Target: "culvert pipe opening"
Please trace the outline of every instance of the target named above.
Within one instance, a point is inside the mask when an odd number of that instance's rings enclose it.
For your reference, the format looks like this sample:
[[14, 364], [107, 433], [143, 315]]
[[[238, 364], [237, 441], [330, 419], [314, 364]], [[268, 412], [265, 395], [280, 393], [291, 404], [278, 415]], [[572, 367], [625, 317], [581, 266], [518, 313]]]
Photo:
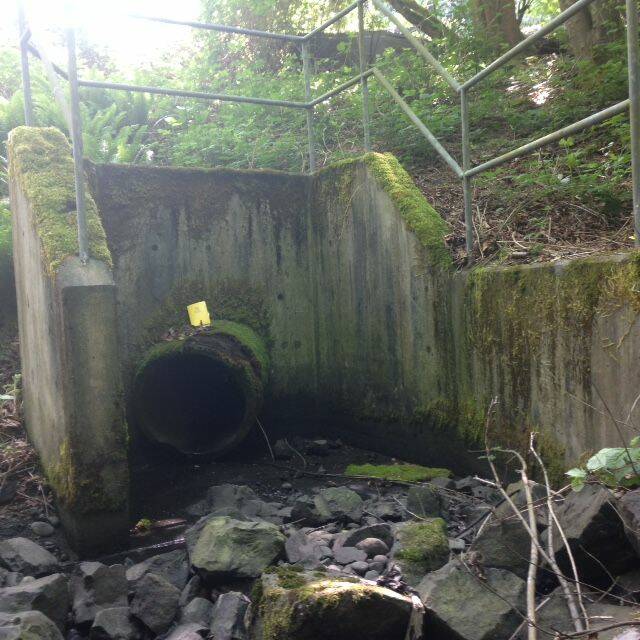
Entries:
[[268, 368], [267, 351], [261, 339], [248, 327], [234, 323], [219, 321], [210, 328], [188, 338], [161, 343], [152, 348], [143, 359], [135, 375], [131, 404], [134, 424], [151, 441], [172, 447], [186, 454], [205, 454], [222, 455], [239, 445], [254, 425], [262, 404]]

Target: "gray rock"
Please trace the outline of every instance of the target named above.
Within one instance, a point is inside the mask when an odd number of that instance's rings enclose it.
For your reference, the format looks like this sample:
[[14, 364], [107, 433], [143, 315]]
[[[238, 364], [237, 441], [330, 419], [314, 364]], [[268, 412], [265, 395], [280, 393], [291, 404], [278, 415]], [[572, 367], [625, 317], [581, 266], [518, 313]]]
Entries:
[[314, 499], [314, 503], [316, 510], [320, 516], [328, 521], [355, 522], [359, 522], [363, 514], [364, 503], [357, 493], [345, 487], [332, 487], [321, 490]]
[[210, 628], [213, 636], [216, 640], [244, 640], [248, 637], [245, 619], [250, 602], [248, 598], [241, 593], [233, 592], [228, 592], [219, 596], [214, 606], [212, 615]]
[[380, 574], [383, 572], [387, 565], [386, 557], [384, 562], [380, 561], [372, 561], [368, 563], [369, 569], [369, 570], [374, 571]]
[[67, 577], [62, 574], [54, 574], [46, 577], [24, 582], [14, 587], [7, 587], [0, 589], [0, 611], [10, 613], [34, 610], [39, 611], [52, 620], [61, 629], [65, 629], [67, 617], [70, 606], [69, 590]]
[[48, 537], [54, 534], [54, 527], [50, 523], [46, 522], [37, 521], [32, 523], [31, 523], [30, 527], [33, 533], [41, 537]]
[[165, 636], [165, 640], [202, 640], [203, 637], [208, 637], [208, 629], [196, 623], [187, 623], [185, 624], [181, 624], [171, 630], [169, 634]]
[[619, 501], [619, 511], [625, 525], [626, 534], [636, 553], [640, 556], [640, 489], [627, 492]]
[[284, 554], [285, 538], [274, 524], [261, 521], [250, 522], [237, 520], [227, 517], [211, 517], [199, 522], [185, 534], [191, 565], [213, 578], [248, 578], [260, 576], [265, 568], [272, 564]]
[[142, 636], [141, 631], [134, 621], [131, 616], [129, 606], [109, 608], [98, 611], [90, 631], [90, 640], [139, 640]]
[[523, 611], [525, 606], [525, 582], [514, 574], [500, 569], [489, 568], [485, 570], [485, 580], [480, 579], [469, 571], [457, 558], [424, 578], [417, 589], [422, 600], [426, 607], [425, 630], [429, 638], [429, 630], [438, 631], [441, 637], [454, 637], [461, 640], [508, 640], [521, 622], [520, 616], [513, 611], [513, 605]]
[[291, 521], [300, 525], [311, 526], [319, 526], [329, 521], [329, 519], [319, 514], [316, 508], [315, 502], [310, 498], [306, 496], [296, 498], [292, 505], [291, 514]]
[[281, 460], [288, 460], [292, 458], [294, 454], [292, 448], [282, 439], [278, 439], [275, 443], [273, 447], [273, 452], [276, 459]]
[[469, 550], [481, 554], [483, 566], [508, 570], [525, 579], [529, 565], [529, 559], [531, 540], [522, 523], [513, 516], [509, 518], [500, 518], [491, 516], [489, 520], [471, 546]]
[[367, 560], [367, 553], [354, 547], [339, 547], [334, 549], [333, 552], [334, 560], [343, 565]]
[[455, 489], [459, 492], [464, 493], [471, 494], [474, 487], [480, 486], [482, 484], [472, 476], [468, 476], [456, 481], [455, 482]]
[[182, 607], [186, 606], [191, 600], [199, 595], [202, 590], [202, 580], [199, 575], [195, 575], [189, 580], [187, 584], [184, 588], [181, 593], [179, 602], [179, 606]]
[[412, 514], [420, 518], [431, 517], [439, 517], [441, 514], [441, 500], [437, 489], [432, 484], [425, 484], [423, 485], [414, 485], [410, 487], [407, 496], [407, 510]]
[[74, 618], [77, 625], [83, 625], [93, 621], [99, 611], [103, 609], [121, 608], [127, 606], [128, 587], [123, 564], [109, 567], [97, 562], [81, 562], [78, 568], [79, 575], [72, 578], [71, 585]]
[[[628, 571], [638, 564], [638, 558], [625, 533], [624, 525], [617, 512], [613, 495], [609, 490], [597, 485], [588, 485], [580, 491], [568, 494], [563, 505], [557, 509], [557, 514], [573, 553], [581, 580], [589, 584], [608, 583], [611, 575], [616, 575]], [[560, 568], [566, 575], [570, 575], [570, 566], [566, 551], [559, 535], [554, 535], [554, 548]], [[543, 545], [546, 545], [546, 535], [543, 535]]]
[[13, 572], [0, 568], [0, 587], [11, 586], [15, 586], [19, 584], [24, 577], [21, 573]]
[[375, 570], [368, 570], [364, 575], [365, 580], [370, 580], [375, 581], [380, 576], [380, 572], [379, 572]]
[[389, 548], [387, 544], [378, 538], [370, 537], [360, 541], [356, 544], [356, 548], [363, 551], [367, 554], [367, 557], [373, 557], [377, 555], [385, 555], [389, 552]]
[[173, 551], [153, 556], [128, 568], [126, 572], [126, 578], [132, 588], [134, 588], [141, 578], [149, 573], [153, 573], [162, 577], [178, 589], [182, 590], [185, 586], [187, 582], [189, 573], [189, 563], [187, 553], [184, 549], [178, 549]]
[[430, 481], [433, 485], [439, 488], [446, 489], [455, 489], [455, 482], [449, 478], [445, 477], [436, 477]]
[[378, 519], [391, 522], [400, 522], [405, 516], [405, 511], [395, 501], [374, 499], [375, 500], [370, 500], [365, 503], [365, 510], [370, 513]]
[[6, 540], [0, 540], [0, 566], [12, 571], [38, 577], [50, 574], [58, 570], [59, 564], [56, 558], [52, 554], [42, 547], [27, 538], [19, 537]]
[[292, 564], [301, 564], [308, 567], [316, 566], [322, 559], [331, 556], [331, 551], [324, 540], [318, 538], [314, 539], [308, 536], [302, 531], [297, 531], [285, 541], [285, 549], [288, 562]]
[[356, 574], [362, 576], [369, 570], [369, 566], [367, 562], [363, 561], [357, 561], [349, 564], [346, 568], [352, 570]]
[[214, 605], [207, 599], [196, 597], [189, 602], [181, 611], [180, 616], [180, 623], [196, 623], [208, 628], [210, 625], [212, 612]]
[[0, 613], [0, 638], [3, 640], [63, 640], [63, 637], [53, 621], [48, 618], [39, 611], [32, 611], [34, 610], [17, 613]]
[[308, 442], [305, 449], [307, 454], [319, 456], [329, 456], [331, 447], [326, 439], [316, 439]]
[[165, 579], [152, 573], [148, 573], [138, 582], [135, 594], [131, 604], [131, 613], [145, 624], [153, 633], [160, 634], [167, 630], [177, 613], [180, 594], [179, 590]]
[[380, 523], [357, 528], [352, 530], [338, 535], [334, 544], [334, 548], [343, 546], [348, 547], [355, 547], [361, 541], [367, 538], [377, 538], [385, 542], [390, 549], [394, 541], [391, 525]]

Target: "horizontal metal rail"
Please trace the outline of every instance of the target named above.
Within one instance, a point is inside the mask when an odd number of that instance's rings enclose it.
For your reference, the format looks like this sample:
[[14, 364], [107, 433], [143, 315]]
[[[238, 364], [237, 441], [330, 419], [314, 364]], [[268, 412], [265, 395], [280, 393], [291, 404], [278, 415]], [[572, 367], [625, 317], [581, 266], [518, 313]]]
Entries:
[[357, 75], [331, 90], [314, 99], [309, 103], [309, 107], [314, 107], [326, 101], [344, 91], [360, 83], [363, 78], [367, 78], [373, 75], [375, 70], [370, 69], [362, 73]]
[[322, 32], [346, 16], [357, 8], [359, 3], [357, 0], [351, 4], [328, 20], [304, 36], [303, 35], [303, 39], [308, 40], [314, 36]]
[[86, 80], [79, 80], [78, 84], [83, 87], [130, 91], [133, 92], [201, 99], [205, 100], [244, 103], [298, 109], [307, 109], [311, 107], [308, 103], [251, 97], [182, 90], [142, 85], [132, 85], [128, 84]]
[[184, 21], [145, 15], [143, 14], [131, 13], [127, 14], [130, 18], [173, 25], [184, 26], [199, 29], [206, 30], [272, 39], [284, 41], [301, 42], [306, 41], [306, 36], [280, 34], [264, 31], [223, 25], [219, 24], [194, 21]]
[[461, 85], [441, 64], [428, 50], [420, 41], [416, 39], [413, 35], [391, 11], [379, 0], [372, 0], [373, 5], [398, 28], [408, 41], [422, 56], [445, 80], [457, 93], [460, 89]]
[[404, 112], [411, 120], [434, 148], [446, 163], [454, 172], [459, 177], [463, 177], [463, 171], [456, 161], [446, 150], [432, 133], [396, 91], [386, 78], [378, 69], [374, 68], [373, 72], [376, 78], [387, 91]]
[[502, 66], [526, 49], [532, 44], [545, 36], [560, 26], [570, 18], [595, 0], [578, 0], [575, 3], [537, 31], [516, 45], [467, 81], [463, 83], [462, 87], [466, 89], [475, 85], [488, 75]]
[[599, 112], [558, 130], [519, 147], [518, 148], [472, 168], [465, 172], [463, 176], [470, 177], [495, 167], [516, 158], [527, 154], [541, 147], [559, 140], [587, 128], [598, 124], [628, 110], [631, 100], [627, 99]]

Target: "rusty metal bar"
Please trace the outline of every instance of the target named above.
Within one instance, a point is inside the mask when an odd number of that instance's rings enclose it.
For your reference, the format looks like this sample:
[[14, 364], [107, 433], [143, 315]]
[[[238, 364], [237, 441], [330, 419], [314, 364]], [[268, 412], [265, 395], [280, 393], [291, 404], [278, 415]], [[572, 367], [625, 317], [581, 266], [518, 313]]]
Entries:
[[257, 37], [284, 41], [301, 42], [305, 41], [307, 37], [295, 35], [280, 34], [258, 30], [223, 25], [219, 24], [194, 21], [184, 21], [145, 15], [144, 14], [130, 13], [129, 17], [135, 19], [173, 25], [184, 26], [199, 29]]
[[629, 108], [630, 100], [627, 99], [610, 107], [590, 116], [547, 135], [530, 142], [518, 148], [472, 168], [464, 172], [465, 176], [469, 177], [500, 165], [511, 160], [527, 154], [541, 147], [561, 139], [589, 127], [600, 123], [616, 115], [625, 111]]
[[68, 28], [67, 33], [68, 70], [70, 93], [70, 117], [71, 123], [70, 130], [72, 142], [74, 165], [74, 170], [76, 205], [79, 258], [84, 265], [88, 262], [89, 254], [89, 242], [87, 225], [85, 183], [83, 164], [83, 151], [82, 128], [78, 88], [77, 65], [75, 32], [74, 28]]
[[449, 167], [451, 168], [458, 177], [463, 177], [463, 171], [456, 161], [446, 150], [432, 133], [413, 111], [397, 92], [385, 77], [378, 69], [374, 68], [373, 72], [376, 78], [382, 85], [409, 118], [430, 143]]
[[25, 124], [31, 127], [35, 122], [31, 87], [30, 72], [28, 54], [28, 40], [30, 33], [25, 17], [23, 3], [19, 0], [18, 3], [18, 22], [20, 38], [19, 47], [20, 45], [21, 67], [23, 93]]
[[263, 105], [270, 106], [304, 109], [310, 108], [309, 104], [305, 102], [297, 102], [250, 97], [202, 92], [171, 89], [167, 89], [160, 87], [96, 81], [86, 80], [78, 80], [79, 86], [94, 88], [99, 88], [164, 95], [218, 101], [222, 101]]
[[[314, 173], [316, 169], [315, 142], [314, 137], [314, 113], [313, 106], [307, 110], [306, 116], [307, 122], [308, 152], [309, 162], [309, 173]], [[305, 88], [305, 99], [310, 102], [311, 96], [311, 78], [310, 59], [308, 46], [305, 41], [302, 45], [303, 72]]]
[[359, 0], [356, 0], [351, 4], [318, 27], [314, 29], [303, 38], [308, 41], [309, 39], [325, 30], [334, 24], [357, 8], [359, 4]]
[[367, 63], [366, 58], [364, 34], [364, 12], [366, 0], [358, 0], [358, 41], [359, 63], [360, 79], [362, 98], [362, 117], [364, 144], [364, 148], [367, 152], [371, 150], [370, 131], [369, 96], [368, 79], [365, 75]]
[[631, 137], [632, 179], [633, 201], [634, 241], [636, 247], [640, 247], [640, 49], [638, 41], [638, 33], [639, 21], [636, 0], [626, 0], [627, 32], [628, 66], [628, 76], [630, 111]]

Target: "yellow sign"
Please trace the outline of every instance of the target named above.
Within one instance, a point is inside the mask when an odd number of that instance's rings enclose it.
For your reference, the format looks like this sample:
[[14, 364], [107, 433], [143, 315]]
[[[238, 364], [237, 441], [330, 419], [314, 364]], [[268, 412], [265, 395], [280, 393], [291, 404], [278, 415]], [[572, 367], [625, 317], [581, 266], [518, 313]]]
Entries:
[[187, 309], [191, 325], [195, 327], [208, 326], [212, 324], [205, 300], [188, 306]]

